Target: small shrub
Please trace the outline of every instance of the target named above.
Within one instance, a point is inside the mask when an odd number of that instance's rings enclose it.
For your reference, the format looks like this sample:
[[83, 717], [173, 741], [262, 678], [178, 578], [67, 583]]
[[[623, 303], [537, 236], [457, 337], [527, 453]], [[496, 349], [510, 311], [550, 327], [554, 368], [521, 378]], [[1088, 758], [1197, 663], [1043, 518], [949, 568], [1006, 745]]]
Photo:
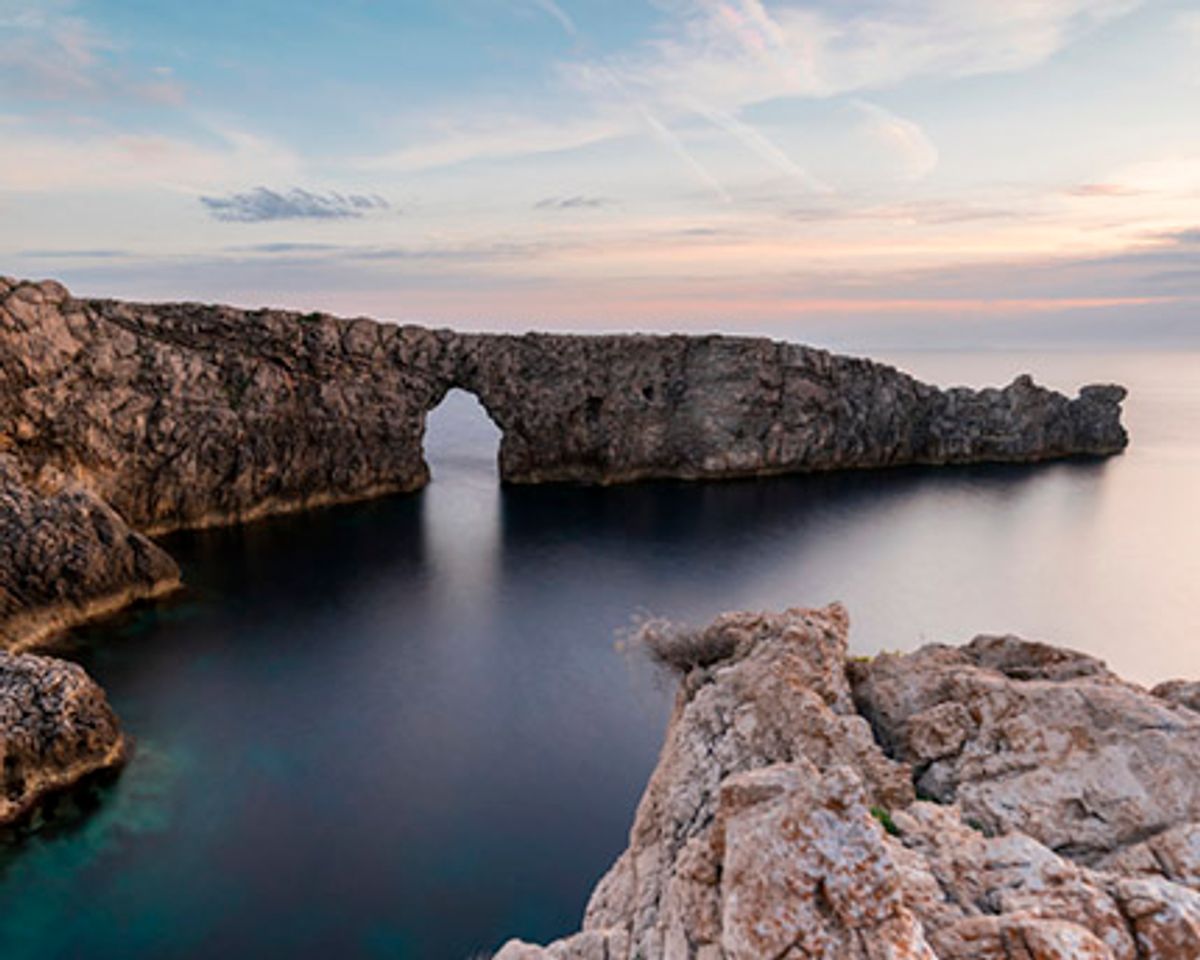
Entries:
[[871, 806], [870, 813], [881, 825], [887, 834], [894, 836], [899, 836], [900, 832], [887, 809], [879, 806]]

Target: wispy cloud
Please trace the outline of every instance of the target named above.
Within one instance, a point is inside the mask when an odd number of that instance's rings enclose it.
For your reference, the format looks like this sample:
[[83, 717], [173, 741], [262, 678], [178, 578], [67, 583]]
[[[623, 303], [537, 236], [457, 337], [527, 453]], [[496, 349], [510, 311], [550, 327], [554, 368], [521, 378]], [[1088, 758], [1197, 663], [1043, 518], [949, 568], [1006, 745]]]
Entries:
[[221, 196], [200, 196], [200, 201], [214, 219], [229, 222], [257, 222], [304, 219], [320, 220], [358, 218], [369, 212], [389, 208], [389, 203], [377, 195], [328, 193], [321, 194], [298, 188], [280, 192], [261, 186], [249, 191]]
[[3, 147], [0, 151], [0, 183], [5, 189], [38, 192], [87, 189], [103, 190], [156, 188], [194, 194], [226, 189], [251, 177], [269, 182], [294, 182], [302, 177], [302, 162], [294, 152], [270, 140], [238, 130], [205, 128], [205, 143], [163, 134], [117, 133], [89, 129], [58, 133], [43, 132], [38, 124], [21, 117], [5, 125]]
[[112, 260], [125, 258], [131, 256], [131, 251], [116, 249], [43, 249], [41, 250], [27, 250], [19, 251], [15, 256], [26, 259], [55, 260], [59, 259], [68, 260]]
[[548, 197], [538, 201], [534, 204], [534, 208], [540, 210], [564, 211], [577, 210], [595, 210], [611, 206], [616, 202], [608, 197], [577, 195], [563, 196]]
[[865, 100], [858, 99], [853, 102], [865, 119], [866, 131], [878, 146], [880, 152], [892, 158], [904, 178], [912, 180], [921, 179], [929, 174], [937, 167], [939, 160], [939, 151], [917, 123]]
[[556, 22], [568, 36], [575, 38], [580, 33], [572, 17], [554, 0], [530, 0], [531, 4]]
[[815, 177], [797, 163], [781, 148], [758, 129], [730, 113], [697, 103], [693, 109], [720, 129], [731, 135], [752, 153], [805, 189], [818, 193], [830, 193], [833, 189]]
[[26, 97], [45, 100], [80, 99], [135, 99], [177, 107], [184, 101], [184, 92], [169, 68], [161, 67], [146, 74], [129, 69], [119, 62], [119, 45], [74, 11], [74, 4], [69, 2], [16, 2], [0, 0], [0, 86]]
[[[774, 4], [770, 11], [758, 0], [695, 0], [671, 5], [676, 17], [666, 34], [620, 57], [606, 59], [605, 66], [654, 101], [698, 100], [727, 110], [780, 97], [820, 97], [879, 89], [920, 75], [963, 76], [1021, 70], [1041, 63], [1093, 26], [1125, 15], [1140, 6], [1140, 0], [1048, 0], [1014, 9], [1006, 0], [975, 0], [971, 3], [948, 4], [939, 0], [921, 0], [900, 4], [816, 6], [793, 2]], [[594, 63], [580, 63], [574, 74], [583, 87], [594, 81]]]
[[[1200, 226], [1183, 229], [1162, 232], [1155, 235], [1154, 239], [1166, 245], [1177, 247], [1200, 248], [1200, 230]], [[1200, 255], [1200, 249], [1196, 251]]]
[[1081, 184], [1068, 188], [1064, 191], [1067, 195], [1075, 197], [1123, 197], [1140, 195], [1143, 191], [1131, 187], [1116, 183], [1095, 182]]

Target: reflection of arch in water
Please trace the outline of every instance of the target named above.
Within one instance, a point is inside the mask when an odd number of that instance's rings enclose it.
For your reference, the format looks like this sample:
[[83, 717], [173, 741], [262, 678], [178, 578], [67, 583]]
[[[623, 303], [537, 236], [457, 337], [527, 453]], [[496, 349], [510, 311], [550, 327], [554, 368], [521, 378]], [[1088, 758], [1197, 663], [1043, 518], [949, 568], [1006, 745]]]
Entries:
[[[564, 623], [592, 604], [596, 616], [637, 609], [698, 622], [727, 609], [771, 609], [844, 600], [852, 613], [854, 646], [863, 652], [910, 647], [923, 639], [962, 642], [981, 629], [1045, 629], [1037, 615], [1047, 591], [1064, 590], [1069, 564], [1039, 573], [1027, 562], [1059, 544], [1072, 544], [1089, 524], [1085, 511], [1046, 511], [1045, 504], [1067, 498], [1077, 505], [1097, 502], [1103, 492], [1106, 469], [1102, 462], [1066, 462], [1058, 465], [916, 468], [778, 477], [718, 484], [656, 483], [605, 488], [568, 487], [506, 488], [502, 491], [502, 561], [498, 567], [506, 591], [521, 590], [520, 572], [536, 562], [552, 572]], [[603, 587], [596, 586], [596, 570], [606, 570]], [[611, 624], [620, 627], [626, 612]]]

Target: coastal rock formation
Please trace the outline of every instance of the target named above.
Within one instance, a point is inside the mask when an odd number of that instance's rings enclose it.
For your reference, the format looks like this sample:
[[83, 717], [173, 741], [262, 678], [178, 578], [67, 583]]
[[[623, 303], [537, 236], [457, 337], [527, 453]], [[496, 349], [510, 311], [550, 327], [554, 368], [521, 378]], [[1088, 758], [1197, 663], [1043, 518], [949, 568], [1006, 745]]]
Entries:
[[428, 478], [420, 447], [424, 416], [447, 389], [431, 373], [441, 367], [444, 337], [427, 331], [320, 317], [183, 304], [147, 306], [108, 301], [76, 301], [57, 283], [13, 285], [0, 299], [0, 445], [33, 470], [49, 464], [84, 484], [142, 532], [244, 520], [269, 513], [420, 487]]
[[13, 457], [0, 453], [0, 646], [13, 650], [28, 647], [77, 622], [174, 589], [179, 584], [179, 570], [171, 557], [144, 536], [129, 529], [120, 516], [91, 492], [47, 468], [39, 478], [26, 478]]
[[1075, 400], [1040, 387], [1024, 375], [1003, 389], [937, 389], [888, 366], [790, 343], [721, 336], [576, 336], [535, 334], [520, 336], [460, 336], [454, 341], [460, 353], [453, 384], [475, 393], [501, 429], [500, 471], [507, 482], [579, 481], [607, 483], [662, 477], [700, 479], [901, 465], [1035, 461], [1075, 455], [1106, 455], [1121, 451], [1128, 441], [1119, 419], [1125, 389], [1111, 385], [1086, 386]]
[[628, 846], [593, 893], [580, 933], [544, 948], [512, 940], [495, 960], [750, 960], [754, 958], [845, 960], [1193, 960], [1200, 955], [1200, 809], [1197, 803], [1200, 715], [1119, 680], [1094, 658], [1008, 637], [981, 637], [961, 649], [938, 646], [864, 662], [846, 660], [847, 617], [837, 605], [823, 610], [726, 615], [686, 643], [650, 638], [660, 658], [685, 668], [662, 754], [636, 814]]
[[[73, 298], [61, 285], [0, 279], [0, 451], [12, 466], [0, 475], [0, 494], [11, 500], [68, 488], [115, 512], [108, 519], [143, 534], [214, 524], [419, 488], [430, 476], [421, 450], [426, 416], [453, 387], [473, 392], [501, 429], [500, 478], [510, 482], [571, 481], [605, 483], [660, 477], [696, 479], [910, 464], [1029, 461], [1119, 452], [1128, 440], [1120, 422], [1121, 387], [1089, 386], [1072, 400], [1021, 377], [1003, 389], [940, 391], [885, 365], [764, 339], [669, 336], [472, 335], [309, 314], [188, 304], [143, 304]], [[18, 531], [20, 519], [9, 524], [18, 542], [5, 585], [13, 599], [0, 612], [0, 643], [27, 642], [70, 609], [82, 616], [121, 595], [142, 596], [171, 584], [174, 574], [148, 542], [114, 534], [115, 557], [89, 559], [87, 583], [44, 567], [38, 531]], [[90, 557], [108, 542], [100, 535], [75, 547]]]
[[46, 657], [0, 653], [0, 756], [2, 760], [0, 791], [0, 825], [16, 821], [47, 794], [70, 785], [93, 773], [120, 765], [126, 757], [126, 742], [103, 692], [79, 666]]
[[1179, 709], [1114, 676], [1095, 658], [1009, 637], [980, 637], [962, 648], [930, 646], [908, 655], [881, 654], [868, 664], [852, 666], [855, 698], [890, 755], [912, 766], [918, 793], [941, 803], [956, 803], [963, 815], [991, 833], [1021, 832], [1078, 861], [1094, 863], [1122, 847], [1191, 820], [1200, 820], [1200, 713]]

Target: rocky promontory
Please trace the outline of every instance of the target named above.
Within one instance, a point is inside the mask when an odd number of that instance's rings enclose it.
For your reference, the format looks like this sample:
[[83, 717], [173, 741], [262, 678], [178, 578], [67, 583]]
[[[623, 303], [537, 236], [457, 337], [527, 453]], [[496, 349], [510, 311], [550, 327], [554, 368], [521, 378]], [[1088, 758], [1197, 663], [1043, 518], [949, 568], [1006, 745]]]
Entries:
[[1003, 389], [936, 389], [888, 366], [771, 340], [712, 336], [477, 335], [307, 314], [182, 303], [148, 304], [74, 298], [61, 284], [0, 279], [0, 517], [7, 563], [0, 577], [0, 644], [11, 647], [36, 641], [54, 628], [174, 586], [179, 571], [145, 535], [417, 489], [430, 477], [421, 449], [427, 413], [454, 387], [473, 392], [502, 431], [498, 470], [503, 481], [609, 483], [651, 478], [701, 479], [913, 464], [1020, 462], [1120, 452], [1128, 441], [1120, 422], [1121, 386], [1093, 385], [1071, 399], [1020, 377]]
[[690, 635], [651, 634], [648, 645], [683, 674], [662, 754], [636, 813], [627, 848], [594, 891], [580, 933], [544, 948], [510, 941], [495, 960], [1102, 960], [1194, 960], [1200, 956], [1200, 714], [1187, 705], [1186, 684], [1172, 684], [1154, 693], [1122, 681], [1091, 657], [1012, 637], [980, 637], [963, 647], [929, 646], [911, 654], [847, 659], [847, 613], [836, 606], [774, 614], [731, 614]]

